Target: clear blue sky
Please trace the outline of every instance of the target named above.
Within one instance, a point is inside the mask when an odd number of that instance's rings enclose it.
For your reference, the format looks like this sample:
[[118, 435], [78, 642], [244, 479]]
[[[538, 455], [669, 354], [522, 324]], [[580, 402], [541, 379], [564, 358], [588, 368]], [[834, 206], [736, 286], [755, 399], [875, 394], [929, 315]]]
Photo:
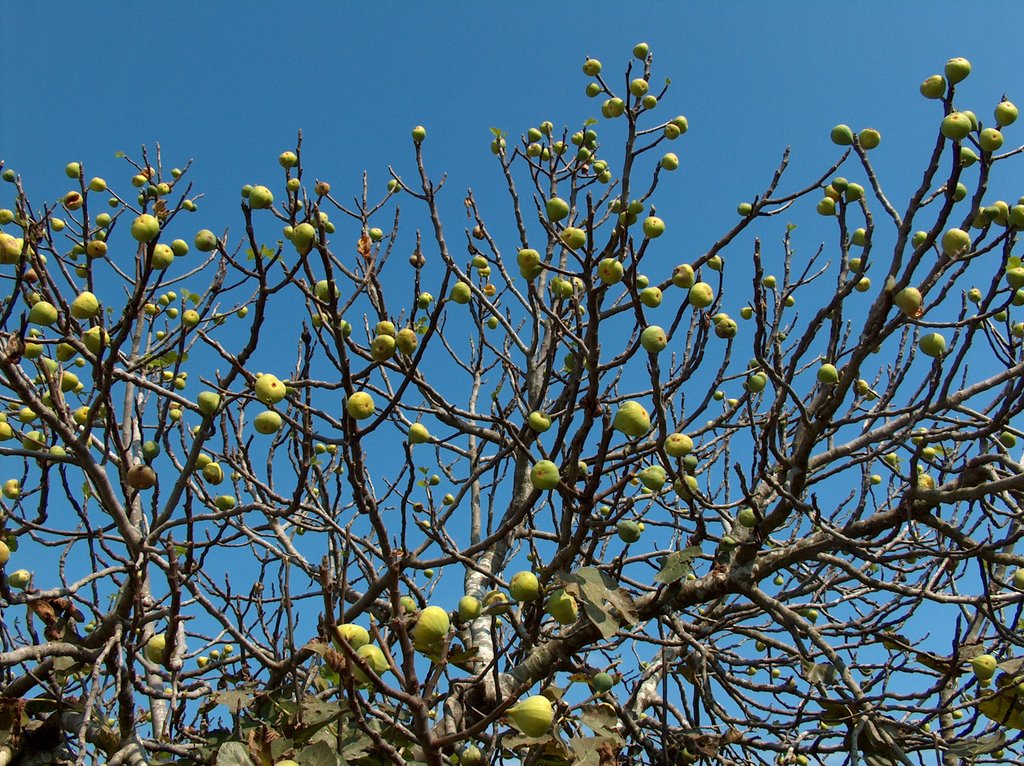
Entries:
[[364, 168], [383, 186], [388, 161], [410, 163], [409, 129], [420, 122], [430, 130], [428, 161], [432, 169], [449, 172], [456, 195], [471, 184], [483, 197], [501, 181], [486, 149], [491, 125], [518, 135], [544, 118], [562, 124], [596, 114], [599, 105], [582, 94], [587, 81], [579, 67], [587, 54], [603, 59], [607, 72], [621, 70], [635, 41], [650, 42], [657, 73], [674, 79], [664, 110], [687, 114], [692, 131], [676, 145], [686, 175], [675, 180], [690, 223], [713, 237], [730, 218], [736, 202], [762, 189], [784, 146], [794, 146], [794, 183], [838, 153], [828, 144], [828, 129], [838, 121], [881, 128], [885, 141], [876, 156], [891, 177], [909, 165], [916, 181], [940, 111], [917, 94], [917, 84], [955, 54], [968, 57], [975, 66], [968, 90], [973, 110], [986, 119], [1002, 92], [1024, 103], [1017, 30], [1010, 3], [987, 3], [967, 17], [962, 3], [862, 1], [857, 3], [569, 3], [556, 8], [508, 3], [216, 3], [22, 3], [7, 5], [0, 63], [5, 88], [0, 121], [0, 156], [25, 175], [29, 191], [52, 200], [66, 188], [63, 166], [73, 158], [112, 181], [128, 171], [113, 155], [159, 141], [169, 165], [195, 159], [193, 181], [207, 194], [202, 225], [238, 223], [237, 190], [245, 182], [279, 180], [276, 158], [303, 128], [307, 161], [316, 174], [355, 194]]
[[[472, 185], [484, 210], [498, 217], [507, 212], [501, 175], [488, 150], [491, 126], [518, 136], [544, 119], [574, 127], [599, 112], [599, 101], [586, 99], [581, 65], [588, 55], [602, 59], [607, 77], [624, 69], [634, 43], [646, 40], [654, 53], [655, 82], [670, 76], [674, 84], [658, 111], [688, 116], [691, 131], [672, 146], [683, 162], [657, 203], [670, 228], [664, 239], [682, 255], [699, 253], [736, 221], [735, 205], [763, 190], [786, 145], [793, 148], [790, 190], [805, 185], [841, 153], [828, 139], [835, 122], [881, 129], [884, 143], [871, 155], [898, 206], [921, 176], [941, 115], [941, 106], [918, 95], [918, 84], [953, 56], [970, 58], [974, 71], [957, 100], [987, 122], [1002, 93], [1024, 107], [1018, 5], [1011, 3], [886, 2], [867, 0], [851, 3], [765, 2], [543, 3], [254, 2], [86, 3], [6, 3], [0, 53], [0, 157], [22, 174], [33, 202], [52, 201], [70, 188], [63, 167], [73, 159], [122, 188], [132, 173], [115, 151], [138, 155], [140, 145], [160, 142], [167, 167], [194, 161], [191, 180], [206, 197], [180, 237], [202, 228], [240, 230], [239, 187], [250, 182], [281, 186], [280, 152], [293, 147], [297, 129], [303, 129], [306, 172], [330, 182], [342, 201], [359, 193], [364, 169], [370, 173], [371, 187], [382, 195], [389, 162], [405, 175], [413, 171], [410, 129], [420, 123], [428, 128], [427, 166], [434, 174], [449, 173], [449, 237], [462, 225], [461, 196]], [[1021, 144], [1024, 126], [1006, 129], [1007, 146]], [[0, 188], [0, 207], [10, 206], [10, 187]], [[996, 194], [1015, 200], [1024, 187], [1006, 189]], [[809, 204], [797, 218], [816, 225]]]

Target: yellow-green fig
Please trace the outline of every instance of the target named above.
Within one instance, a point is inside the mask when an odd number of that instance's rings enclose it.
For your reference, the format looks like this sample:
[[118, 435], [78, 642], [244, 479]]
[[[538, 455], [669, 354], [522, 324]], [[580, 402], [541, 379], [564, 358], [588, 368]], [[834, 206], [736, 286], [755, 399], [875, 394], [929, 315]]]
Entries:
[[406, 327], [398, 331], [395, 337], [395, 344], [398, 351], [407, 356], [412, 354], [416, 349], [418, 345], [418, 338], [416, 333], [413, 329]]
[[951, 228], [944, 233], [941, 239], [941, 247], [944, 254], [948, 256], [952, 256], [965, 253], [971, 244], [971, 239], [969, 234], [961, 229], [957, 228]]
[[641, 334], [640, 339], [641, 346], [647, 351], [652, 354], [657, 354], [666, 348], [668, 341], [667, 336], [663, 328], [653, 325], [645, 328]]
[[500, 615], [508, 613], [511, 609], [508, 597], [504, 592], [495, 590], [486, 593], [482, 603], [483, 609], [488, 615]]
[[559, 221], [567, 217], [570, 211], [568, 203], [564, 200], [557, 197], [553, 197], [546, 202], [546, 213], [549, 220], [553, 222]]
[[549, 460], [540, 460], [532, 467], [530, 475], [531, 483], [536, 489], [544, 491], [553, 489], [558, 486], [561, 479], [558, 467], [555, 463]]
[[468, 303], [472, 296], [472, 290], [468, 283], [460, 281], [455, 284], [451, 289], [449, 297], [451, 301], [457, 304], [464, 305]]
[[645, 435], [650, 429], [650, 416], [642, 404], [634, 400], [629, 400], [620, 405], [613, 419], [613, 428], [633, 438]]
[[832, 142], [841, 146], [848, 146], [852, 144], [854, 135], [852, 129], [847, 125], [843, 124], [839, 124], [832, 128], [830, 135]]
[[428, 429], [421, 423], [415, 423], [410, 426], [408, 433], [408, 440], [410, 444], [421, 444], [426, 442], [431, 438]]
[[28, 319], [29, 323], [45, 326], [51, 325], [58, 320], [58, 311], [54, 305], [46, 301], [40, 300], [32, 306], [29, 312]]
[[531, 429], [538, 433], [543, 433], [550, 429], [551, 425], [551, 418], [545, 413], [541, 411], [532, 411], [528, 417], [528, 424]]
[[663, 299], [663, 295], [660, 288], [653, 286], [649, 286], [641, 290], [639, 297], [641, 303], [650, 308], [656, 308], [661, 305]]
[[162, 664], [167, 643], [166, 633], [159, 633], [153, 635], [144, 647], [144, 652], [148, 660], [155, 664]]
[[646, 468], [637, 474], [637, 478], [643, 486], [652, 491], [658, 491], [663, 487], [667, 479], [667, 474], [664, 468], [659, 465], [654, 465]]
[[665, 232], [665, 223], [661, 218], [654, 216], [649, 216], [644, 221], [642, 225], [642, 229], [645, 236], [651, 239], [659, 237]]
[[685, 289], [690, 289], [694, 284], [694, 269], [688, 264], [679, 264], [674, 268], [672, 276], [672, 282], [674, 286]]
[[148, 214], [142, 214], [135, 219], [132, 223], [130, 229], [131, 236], [139, 242], [150, 242], [158, 236], [160, 229], [160, 224], [158, 219], [152, 215]]
[[998, 665], [996, 658], [990, 654], [981, 654], [970, 659], [969, 661], [976, 677], [982, 681], [989, 681], [994, 675]]
[[546, 610], [559, 624], [566, 625], [573, 624], [578, 618], [578, 605], [574, 597], [568, 594], [562, 589], [558, 589], [553, 592], [549, 598], [546, 606]]
[[1001, 132], [994, 128], [984, 128], [979, 135], [979, 142], [983, 151], [990, 152], [997, 151], [1003, 144], [1004, 140]]
[[640, 539], [642, 532], [640, 526], [637, 522], [629, 520], [623, 520], [617, 523], [617, 535], [624, 543], [631, 544], [636, 542]]
[[273, 193], [268, 187], [260, 185], [255, 185], [250, 190], [248, 199], [250, 207], [255, 210], [270, 208], [274, 201]]
[[940, 99], [945, 95], [946, 83], [945, 78], [941, 75], [936, 74], [929, 77], [920, 84], [920, 93], [927, 98], [932, 99]]
[[448, 613], [442, 608], [438, 606], [427, 606], [421, 611], [411, 632], [411, 636], [415, 647], [421, 651], [436, 651], [450, 630], [450, 619]]
[[[371, 644], [367, 644], [360, 647], [356, 650], [356, 654], [365, 662], [374, 673], [379, 677], [390, 669], [390, 665], [386, 657], [381, 649], [375, 645]], [[359, 683], [366, 684], [371, 682], [370, 676], [366, 673], [357, 665], [352, 663], [352, 674]]]
[[944, 71], [946, 79], [952, 84], [956, 84], [964, 80], [971, 72], [971, 65], [969, 61], [962, 57], [955, 57], [950, 59], [945, 63]]
[[25, 589], [30, 581], [31, 577], [31, 572], [26, 569], [19, 569], [8, 575], [8, 583], [11, 588], [19, 590]]
[[894, 298], [894, 302], [899, 309], [906, 315], [910, 317], [918, 317], [922, 304], [922, 296], [919, 290], [913, 287], [906, 287], [899, 291]]
[[393, 357], [396, 352], [396, 338], [390, 335], [376, 335], [371, 342], [370, 347], [371, 357], [376, 361], [380, 362], [385, 361]]
[[202, 391], [197, 398], [197, 403], [201, 412], [206, 415], [211, 415], [215, 414], [221, 403], [221, 395], [212, 391]]
[[945, 353], [946, 347], [946, 341], [943, 335], [937, 332], [933, 332], [922, 336], [918, 343], [920, 350], [926, 355], [935, 358], [941, 357]]
[[554, 711], [550, 700], [542, 695], [535, 695], [529, 697], [508, 709], [508, 715], [519, 730], [529, 737], [540, 737], [547, 733], [553, 723]]
[[607, 672], [601, 671], [594, 674], [590, 680], [590, 684], [595, 693], [602, 694], [612, 689], [615, 683], [614, 678]]
[[666, 454], [672, 457], [682, 457], [690, 453], [693, 447], [693, 441], [688, 435], [676, 432], [667, 436], [665, 440], [664, 447]]
[[349, 398], [346, 405], [347, 412], [356, 420], [363, 420], [372, 416], [374, 412], [375, 408], [374, 400], [370, 394], [366, 392], [355, 392]]
[[940, 131], [945, 138], [955, 141], [959, 141], [964, 139], [971, 133], [972, 125], [969, 116], [961, 112], [953, 112], [943, 118], [940, 127]]
[[303, 222], [294, 227], [291, 238], [292, 243], [300, 254], [307, 254], [311, 249], [316, 240], [317, 232], [313, 225], [307, 222]]
[[581, 228], [569, 226], [564, 228], [560, 235], [561, 241], [568, 247], [575, 250], [583, 247], [586, 243], [587, 236], [585, 231]]
[[99, 302], [95, 294], [89, 291], [83, 291], [74, 299], [71, 305], [70, 310], [72, 316], [77, 319], [87, 319], [96, 316], [99, 311]]
[[277, 404], [285, 398], [287, 391], [285, 384], [277, 377], [268, 373], [264, 373], [256, 378], [254, 385], [254, 392], [257, 398], [265, 404]]
[[354, 623], [347, 623], [335, 626], [333, 640], [337, 643], [343, 642], [348, 644], [353, 650], [357, 650], [370, 643], [370, 636], [368, 631], [361, 625]]
[[878, 130], [871, 128], [867, 128], [860, 131], [858, 135], [858, 142], [864, 149], [869, 150], [875, 149], [880, 145], [881, 135]]
[[621, 262], [615, 258], [605, 258], [600, 261], [597, 270], [598, 276], [604, 284], [609, 285], [616, 284], [621, 281], [624, 273], [624, 268]]
[[704, 282], [697, 282], [690, 288], [688, 298], [690, 304], [694, 307], [700, 309], [709, 307], [714, 302], [714, 292], [712, 286]]
[[194, 243], [197, 249], [202, 252], [210, 252], [217, 248], [218, 241], [216, 235], [211, 231], [207, 229], [198, 231], [194, 238]]
[[273, 410], [267, 410], [258, 414], [254, 419], [253, 424], [255, 429], [259, 434], [266, 435], [277, 433], [280, 429], [282, 425], [282, 418], [280, 414]]
[[519, 250], [517, 254], [517, 263], [519, 267], [520, 273], [524, 278], [531, 280], [537, 277], [543, 270], [541, 255], [537, 250], [528, 248]]
[[994, 117], [997, 124], [1001, 127], [1005, 127], [1015, 122], [1019, 115], [1018, 108], [1011, 102], [1004, 98], [996, 107], [994, 111]]
[[479, 599], [469, 594], [462, 596], [458, 604], [458, 612], [460, 621], [464, 623], [478, 618], [482, 612], [482, 605]]
[[838, 383], [839, 375], [835, 366], [829, 363], [824, 363], [819, 368], [816, 377], [819, 382], [826, 385], [833, 385]]
[[509, 586], [509, 592], [514, 600], [521, 602], [532, 601], [538, 599], [541, 594], [540, 584], [536, 575], [531, 571], [521, 571], [514, 575], [510, 581]]
[[1016, 589], [1024, 590], [1024, 569], [1019, 568], [1015, 570], [1013, 577], [1013, 584]]

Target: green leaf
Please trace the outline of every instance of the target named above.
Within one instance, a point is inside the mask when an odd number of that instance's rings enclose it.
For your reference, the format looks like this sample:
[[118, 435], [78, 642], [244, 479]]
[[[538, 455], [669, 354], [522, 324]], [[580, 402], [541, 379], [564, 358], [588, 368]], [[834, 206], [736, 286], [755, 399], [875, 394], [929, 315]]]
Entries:
[[677, 581], [692, 572], [692, 561], [702, 552], [699, 546], [690, 546], [683, 550], [673, 552], [666, 556], [661, 569], [654, 577], [655, 582], [667, 585]]
[[503, 136], [504, 135], [502, 131], [498, 128], [494, 127], [490, 127], [490, 131], [494, 136], [499, 138]]
[[270, 743], [270, 754], [275, 762], [283, 758], [284, 753], [291, 749], [293, 745], [292, 739], [282, 736], [274, 739]]
[[321, 741], [308, 746], [300, 751], [297, 755], [296, 759], [300, 766], [344, 766], [348, 763], [346, 759], [334, 752], [334, 749], [327, 742]]
[[598, 123], [599, 122], [595, 117], [590, 117], [585, 120], [583, 124], [585, 128]]
[[221, 747], [217, 755], [216, 766], [255, 766], [249, 755], [247, 746], [240, 742], [228, 742]]
[[125, 158], [125, 152], [119, 150], [114, 153], [115, 158], [121, 159], [120, 158]]

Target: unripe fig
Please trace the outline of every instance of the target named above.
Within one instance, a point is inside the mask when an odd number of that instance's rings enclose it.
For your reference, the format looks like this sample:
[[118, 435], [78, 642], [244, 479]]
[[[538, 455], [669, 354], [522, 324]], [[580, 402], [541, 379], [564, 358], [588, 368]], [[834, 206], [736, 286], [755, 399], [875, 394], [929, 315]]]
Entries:
[[962, 57], [956, 57], [948, 60], [945, 65], [944, 70], [946, 79], [952, 84], [956, 84], [964, 80], [971, 72], [971, 65], [969, 61]]
[[568, 625], [574, 623], [578, 618], [578, 605], [575, 598], [565, 592], [564, 589], [558, 589], [551, 593], [546, 606], [546, 611], [558, 622], [563, 625]]
[[508, 709], [508, 714], [516, 726], [526, 735], [530, 737], [540, 737], [547, 733], [552, 724], [554, 715], [552, 704], [548, 698], [541, 695], [534, 695], [522, 701]]
[[961, 229], [957, 228], [951, 228], [944, 233], [941, 240], [941, 247], [944, 254], [950, 256], [961, 255], [967, 251], [971, 244], [971, 239], [969, 234]]
[[666, 437], [664, 445], [665, 452], [671, 457], [682, 457], [690, 453], [693, 448], [693, 444], [692, 440], [688, 435], [681, 433], [672, 433]]
[[559, 470], [557, 465], [549, 460], [540, 460], [532, 467], [530, 475], [532, 485], [537, 489], [544, 491], [551, 490], [558, 486], [561, 479]]
[[450, 619], [448, 613], [442, 608], [438, 606], [427, 606], [421, 611], [411, 632], [411, 637], [416, 648], [422, 651], [435, 651], [447, 635], [450, 628]]
[[513, 599], [518, 602], [532, 601], [537, 599], [541, 596], [541, 591], [539, 581], [536, 575], [531, 571], [522, 571], [515, 574], [510, 581], [509, 586], [509, 592]]
[[634, 438], [646, 434], [650, 428], [650, 418], [645, 408], [638, 402], [634, 400], [629, 400], [620, 405], [613, 419], [613, 427], [626, 435]]

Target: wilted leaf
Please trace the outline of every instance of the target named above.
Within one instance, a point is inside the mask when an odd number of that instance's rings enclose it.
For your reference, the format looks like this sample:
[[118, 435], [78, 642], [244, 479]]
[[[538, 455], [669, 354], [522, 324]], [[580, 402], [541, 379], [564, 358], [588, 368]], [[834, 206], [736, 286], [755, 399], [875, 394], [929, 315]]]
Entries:
[[612, 636], [623, 622], [633, 625], [639, 620], [633, 600], [626, 591], [618, 587], [613, 579], [594, 567], [585, 567], [572, 574], [564, 575], [562, 579], [566, 586], [566, 591], [582, 600], [586, 615], [606, 638]]
[[1021, 670], [1022, 666], [1024, 666], [1024, 658], [1017, 658], [1013, 659], [1009, 659], [998, 663], [998, 669], [1010, 675], [1017, 675]]
[[235, 715], [242, 709], [251, 705], [254, 697], [252, 693], [239, 689], [232, 690], [222, 690], [211, 693], [210, 699], [216, 703], [224, 705]]
[[679, 580], [692, 572], [692, 561], [700, 554], [701, 550], [698, 546], [691, 546], [682, 550], [670, 553], [665, 558], [660, 571], [654, 577], [655, 582], [667, 585]]
[[960, 757], [969, 757], [994, 752], [1004, 747], [1007, 737], [1001, 732], [997, 732], [990, 736], [982, 737], [970, 737], [960, 738], [950, 744], [948, 750], [950, 754]]
[[950, 658], [930, 652], [918, 652], [914, 655], [918, 662], [927, 667], [940, 673], [946, 673], [955, 672], [958, 667], [958, 663]]
[[219, 750], [217, 755], [216, 766], [256, 766], [249, 756], [247, 746], [240, 742], [230, 742], [223, 745]]
[[802, 663], [802, 675], [808, 682], [813, 684], [818, 683], [831, 684], [835, 682], [836, 670], [833, 665], [825, 663]]
[[622, 741], [617, 733], [616, 726], [618, 722], [618, 718], [613, 708], [607, 705], [590, 705], [583, 707], [580, 719], [583, 724], [602, 737], [613, 737], [617, 741]]
[[1007, 728], [1018, 729], [1024, 729], [1024, 700], [1018, 698], [1016, 685], [1008, 685], [1003, 687], [986, 699], [984, 697], [978, 704], [978, 710], [990, 720]]

